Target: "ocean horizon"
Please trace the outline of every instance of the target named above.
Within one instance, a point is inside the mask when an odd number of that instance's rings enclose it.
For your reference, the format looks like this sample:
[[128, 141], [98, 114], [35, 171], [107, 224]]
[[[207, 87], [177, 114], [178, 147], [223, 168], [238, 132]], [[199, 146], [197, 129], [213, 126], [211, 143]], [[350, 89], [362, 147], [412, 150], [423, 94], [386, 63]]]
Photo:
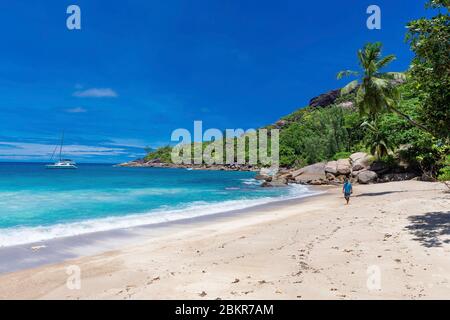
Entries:
[[129, 168], [115, 167], [111, 164], [92, 164], [80, 163], [78, 170], [47, 170], [43, 163], [21, 162], [0, 162], [0, 176], [8, 178], [0, 180], [0, 247], [45, 241], [56, 238], [79, 235], [88, 233], [155, 224], [208, 215], [241, 209], [280, 200], [306, 196], [314, 194], [306, 186], [296, 185], [283, 188], [261, 188], [255, 172], [212, 171], [160, 168]]

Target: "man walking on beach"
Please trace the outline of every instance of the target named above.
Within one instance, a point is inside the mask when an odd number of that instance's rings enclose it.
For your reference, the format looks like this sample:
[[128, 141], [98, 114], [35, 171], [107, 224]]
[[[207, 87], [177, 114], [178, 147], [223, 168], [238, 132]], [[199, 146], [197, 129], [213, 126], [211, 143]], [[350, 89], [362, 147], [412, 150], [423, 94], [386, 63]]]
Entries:
[[348, 178], [346, 178], [344, 183], [343, 188], [344, 197], [346, 201], [346, 205], [350, 204], [349, 203], [350, 197], [352, 193], [352, 185]]

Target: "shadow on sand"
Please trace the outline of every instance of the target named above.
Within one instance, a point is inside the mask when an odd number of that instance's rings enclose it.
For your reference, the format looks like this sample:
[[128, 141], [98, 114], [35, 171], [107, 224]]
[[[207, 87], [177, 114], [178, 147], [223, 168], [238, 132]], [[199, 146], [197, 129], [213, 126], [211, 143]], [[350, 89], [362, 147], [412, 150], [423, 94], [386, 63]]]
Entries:
[[354, 196], [356, 197], [373, 196], [380, 196], [395, 193], [399, 193], [404, 192], [406, 191], [402, 191], [398, 190], [399, 191], [392, 191], [378, 192], [368, 193], [364, 193], [357, 195]]
[[411, 223], [410, 225], [406, 226], [406, 229], [416, 236], [415, 240], [419, 241], [423, 246], [431, 248], [432, 247], [440, 247], [444, 244], [450, 243], [450, 220], [450, 211], [445, 212], [431, 212], [424, 215], [414, 216], [407, 217]]

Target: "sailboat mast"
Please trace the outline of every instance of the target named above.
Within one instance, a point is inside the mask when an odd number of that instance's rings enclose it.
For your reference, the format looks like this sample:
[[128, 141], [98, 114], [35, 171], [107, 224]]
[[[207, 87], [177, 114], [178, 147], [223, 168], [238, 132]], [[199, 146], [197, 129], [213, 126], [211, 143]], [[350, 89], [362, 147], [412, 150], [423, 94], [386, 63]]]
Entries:
[[62, 159], [62, 148], [64, 140], [64, 131], [63, 131], [61, 139], [60, 149], [60, 153], [59, 156], [61, 162]]

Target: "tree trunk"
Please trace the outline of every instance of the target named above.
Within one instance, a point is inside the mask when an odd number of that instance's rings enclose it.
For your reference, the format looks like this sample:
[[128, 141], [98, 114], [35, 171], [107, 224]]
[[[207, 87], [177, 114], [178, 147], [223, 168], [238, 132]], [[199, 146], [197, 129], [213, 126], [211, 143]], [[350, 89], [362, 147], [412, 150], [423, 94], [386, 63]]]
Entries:
[[435, 137], [435, 134], [431, 131], [428, 128], [412, 119], [411, 117], [406, 114], [395, 108], [391, 107], [392, 110], [399, 115], [405, 119], [411, 124], [416, 127], [421, 129], [429, 133], [434, 137]]

